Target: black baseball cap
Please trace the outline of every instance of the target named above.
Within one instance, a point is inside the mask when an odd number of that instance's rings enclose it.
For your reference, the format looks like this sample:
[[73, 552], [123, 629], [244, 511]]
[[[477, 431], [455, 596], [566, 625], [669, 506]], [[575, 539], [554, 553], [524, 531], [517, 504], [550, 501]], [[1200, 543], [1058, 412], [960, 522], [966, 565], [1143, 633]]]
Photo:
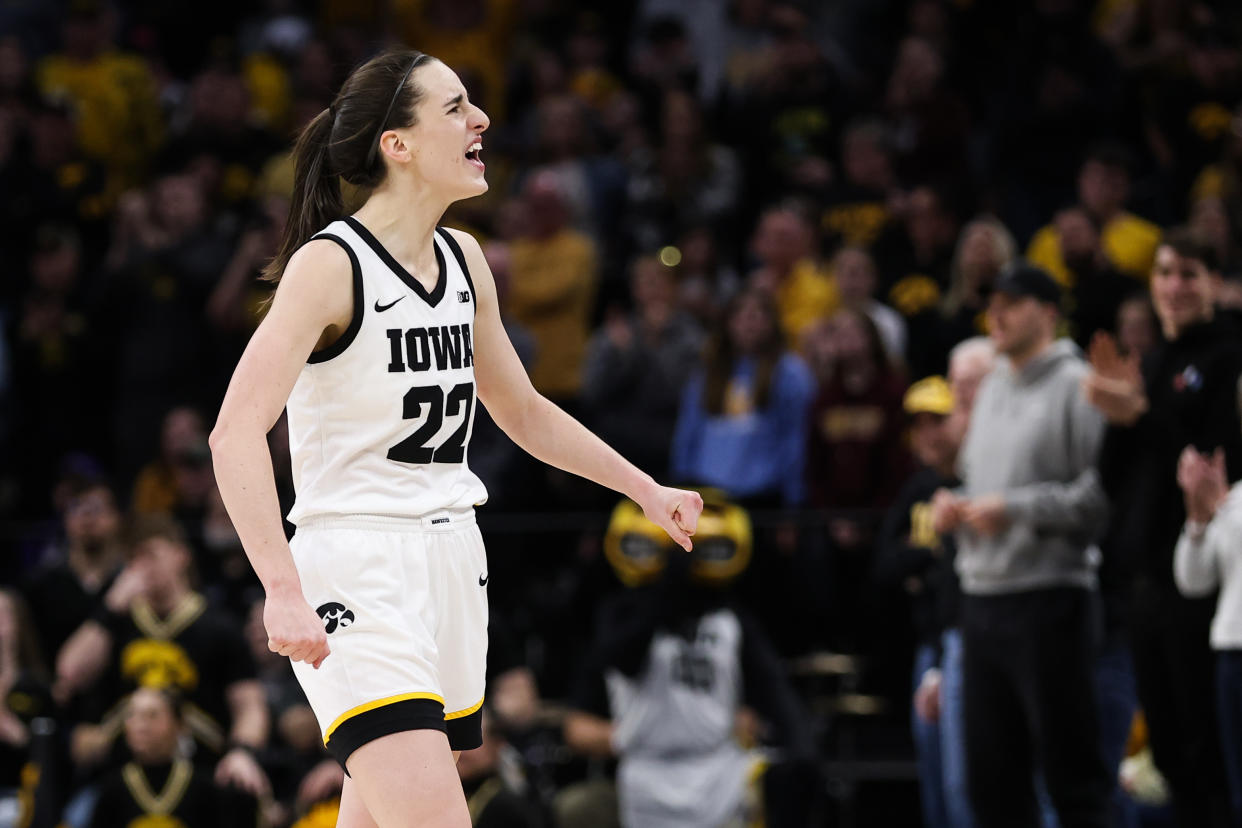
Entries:
[[993, 284], [993, 291], [1017, 298], [1031, 297], [1043, 302], [1060, 306], [1062, 299], [1062, 290], [1059, 284], [1043, 269], [1026, 261], [1019, 261], [1012, 264], [1002, 271]]

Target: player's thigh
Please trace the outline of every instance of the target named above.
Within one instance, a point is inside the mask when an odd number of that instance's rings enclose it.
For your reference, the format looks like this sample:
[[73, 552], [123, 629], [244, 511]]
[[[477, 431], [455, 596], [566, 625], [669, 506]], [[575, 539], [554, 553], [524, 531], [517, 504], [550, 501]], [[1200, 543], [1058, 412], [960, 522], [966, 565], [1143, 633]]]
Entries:
[[347, 762], [353, 784], [378, 828], [470, 828], [471, 823], [463, 791], [446, 735], [437, 730], [411, 730], [387, 735], [363, 745], [354, 751]]
[[379, 828], [364, 804], [355, 784], [351, 777], [346, 777], [343, 786], [336, 828]]

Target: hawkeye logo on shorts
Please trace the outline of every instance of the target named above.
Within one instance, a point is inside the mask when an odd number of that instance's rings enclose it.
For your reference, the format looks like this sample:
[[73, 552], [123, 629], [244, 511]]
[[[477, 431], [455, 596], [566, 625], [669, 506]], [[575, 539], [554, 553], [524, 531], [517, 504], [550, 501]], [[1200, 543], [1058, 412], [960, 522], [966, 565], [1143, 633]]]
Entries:
[[325, 632], [329, 635], [338, 629], [350, 626], [355, 620], [354, 613], [338, 602], [327, 602], [316, 609], [317, 614], [324, 620]]

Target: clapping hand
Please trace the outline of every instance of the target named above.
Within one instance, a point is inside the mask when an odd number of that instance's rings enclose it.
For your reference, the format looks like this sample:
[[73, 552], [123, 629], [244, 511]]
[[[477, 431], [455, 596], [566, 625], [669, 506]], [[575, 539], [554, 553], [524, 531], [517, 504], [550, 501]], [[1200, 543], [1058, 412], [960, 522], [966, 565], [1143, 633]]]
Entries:
[[1228, 492], [1229, 485], [1226, 473], [1224, 451], [1219, 447], [1208, 457], [1200, 453], [1192, 446], [1186, 446], [1178, 461], [1177, 480], [1183, 491], [1188, 519], [1200, 523], [1207, 523], [1212, 519], [1220, 503]]
[[1118, 425], [1132, 425], [1148, 408], [1138, 355], [1122, 356], [1119, 352], [1114, 338], [1102, 330], [1093, 336], [1089, 350], [1089, 359], [1092, 370], [1083, 378], [1082, 385], [1083, 392], [1088, 402], [1102, 412], [1109, 422]]

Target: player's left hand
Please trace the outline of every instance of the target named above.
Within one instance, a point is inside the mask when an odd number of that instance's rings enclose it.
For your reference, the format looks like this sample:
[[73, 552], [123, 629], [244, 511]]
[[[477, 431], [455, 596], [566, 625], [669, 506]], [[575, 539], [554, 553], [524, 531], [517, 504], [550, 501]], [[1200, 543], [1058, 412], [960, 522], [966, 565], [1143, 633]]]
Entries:
[[662, 527], [676, 543], [687, 551], [692, 549], [691, 537], [695, 534], [699, 517], [703, 509], [703, 501], [700, 493], [656, 485], [651, 491], [639, 504], [643, 509], [647, 519]]

